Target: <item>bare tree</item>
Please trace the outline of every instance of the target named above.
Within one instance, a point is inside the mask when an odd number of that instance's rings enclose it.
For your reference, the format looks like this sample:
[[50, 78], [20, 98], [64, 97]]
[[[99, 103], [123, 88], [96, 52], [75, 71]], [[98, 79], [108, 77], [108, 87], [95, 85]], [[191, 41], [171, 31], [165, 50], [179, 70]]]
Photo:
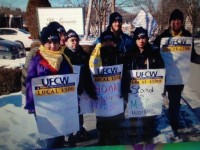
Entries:
[[89, 0], [88, 12], [87, 14], [86, 23], [85, 32], [86, 32], [84, 37], [85, 41], [88, 37], [89, 29], [90, 19], [92, 6], [93, 0]]
[[187, 16], [188, 16], [190, 21], [192, 25], [192, 33], [194, 33], [196, 28], [197, 23], [199, 22], [198, 17], [198, 16], [200, 12], [200, 0], [183, 0], [183, 2], [185, 5], [186, 10], [187, 12]]
[[110, 14], [111, 10], [111, 5], [110, 1], [106, 0], [95, 0], [93, 5], [95, 9], [96, 13], [96, 23], [98, 26], [99, 32], [98, 30], [99, 35], [102, 31], [103, 30], [105, 29], [106, 20], [107, 16], [107, 14]]

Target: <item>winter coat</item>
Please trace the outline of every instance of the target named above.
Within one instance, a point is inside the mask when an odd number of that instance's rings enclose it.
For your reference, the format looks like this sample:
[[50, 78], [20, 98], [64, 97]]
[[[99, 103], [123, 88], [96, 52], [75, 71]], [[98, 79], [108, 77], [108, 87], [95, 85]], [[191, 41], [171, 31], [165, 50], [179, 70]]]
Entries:
[[29, 53], [26, 57], [25, 63], [23, 68], [22, 69], [21, 83], [22, 89], [22, 94], [24, 94], [25, 96], [26, 92], [26, 84], [27, 72], [30, 60], [31, 60], [34, 55], [35, 57], [36, 52], [41, 44], [40, 42], [33, 42], [35, 43], [31, 44], [31, 48]]
[[[132, 37], [126, 34], [121, 31], [121, 33], [117, 39], [116, 37], [116, 41], [117, 45], [116, 46], [119, 52], [122, 53], [126, 53], [133, 50], [133, 41]], [[95, 43], [97, 44], [101, 42], [100, 39], [101, 38], [97, 38], [96, 42]], [[108, 28], [107, 30], [109, 30]]]
[[63, 55], [62, 54], [63, 59], [60, 65], [59, 70], [56, 71], [56, 72], [52, 70], [52, 68], [45, 58], [44, 59], [40, 53], [40, 51], [39, 49], [36, 53], [36, 54], [31, 60], [29, 64], [28, 69], [26, 81], [26, 101], [25, 110], [26, 108], [29, 112], [30, 113], [35, 113], [35, 108], [34, 103], [32, 90], [32, 86], [31, 79], [34, 78], [38, 77], [51, 75], [55, 75], [60, 74], [58, 75], [73, 73], [72, 67], [69, 60], [66, 59], [67, 57]]
[[[157, 45], [157, 48], [160, 48], [160, 43], [162, 38], [167, 37], [172, 37], [171, 30], [169, 27], [168, 29], [167, 29], [156, 38], [153, 43], [156, 47]], [[200, 64], [200, 55], [197, 54], [194, 48], [194, 41], [193, 44], [191, 55], [191, 62], [198, 64]], [[182, 28], [182, 35], [180, 36], [187, 37], [192, 37], [190, 32], [184, 28]]]
[[148, 69], [155, 69], [164, 68], [165, 66], [164, 67], [164, 62], [158, 50], [157, 49], [153, 49], [151, 45], [149, 44], [147, 44], [144, 49], [144, 51], [140, 53], [140, 51], [138, 47], [136, 46], [135, 45], [133, 57], [131, 59], [131, 65], [129, 67], [130, 70]]
[[[116, 47], [102, 47], [101, 43], [97, 44], [90, 57], [90, 59], [89, 64], [91, 68], [96, 67], [104, 66], [108, 66], [122, 64], [124, 63], [121, 63], [119, 53]], [[128, 99], [128, 93], [130, 88], [128, 83], [130, 80], [130, 76], [126, 67], [125, 68], [123, 64], [123, 69], [121, 85], [121, 98], [122, 96], [125, 101], [129, 100]], [[106, 117], [109, 118], [111, 117]]]
[[79, 46], [77, 50], [74, 52], [68, 48], [66, 47], [64, 51], [64, 54], [68, 56], [70, 60], [70, 61], [73, 65], [77, 65], [81, 67], [80, 72], [78, 88], [78, 95], [81, 95], [83, 93], [84, 89], [90, 97], [94, 99], [97, 99], [96, 94], [95, 87], [92, 81], [92, 80], [89, 68], [89, 54], [85, 52], [81, 46]]

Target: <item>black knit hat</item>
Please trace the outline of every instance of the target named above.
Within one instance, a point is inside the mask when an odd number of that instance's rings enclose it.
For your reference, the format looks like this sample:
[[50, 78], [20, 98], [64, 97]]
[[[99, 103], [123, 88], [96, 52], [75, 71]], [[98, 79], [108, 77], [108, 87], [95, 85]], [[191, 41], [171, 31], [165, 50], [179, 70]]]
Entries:
[[146, 37], [148, 40], [148, 35], [147, 30], [146, 30], [142, 27], [137, 27], [134, 32], [134, 36], [133, 34], [134, 41], [135, 40], [139, 38]]
[[58, 33], [63, 33], [61, 32], [65, 33], [66, 31], [64, 27], [59, 23], [55, 21], [51, 22], [48, 24], [48, 27], [52, 28], [56, 28], [54, 29], [57, 30]]
[[180, 19], [183, 23], [184, 17], [184, 16], [182, 12], [183, 11], [178, 10], [180, 9], [176, 9], [173, 11], [172, 12], [170, 15], [170, 17], [169, 22], [170, 22], [175, 19]]
[[65, 37], [66, 37], [66, 41], [67, 40], [72, 37], [74, 37], [78, 39], [79, 40], [80, 40], [78, 35], [74, 30], [70, 29], [66, 32]]
[[40, 35], [41, 35], [40, 38], [41, 42], [43, 45], [48, 42], [51, 41], [55, 42], [59, 42], [60, 40], [59, 35], [57, 31], [57, 30], [54, 29], [54, 28], [47, 26], [43, 28]]
[[113, 33], [114, 32], [112, 32], [108, 30], [107, 30], [103, 32], [102, 32], [100, 36], [100, 39], [101, 43], [109, 40], [116, 42], [116, 39]]
[[111, 26], [114, 21], [117, 21], [122, 22], [123, 20], [121, 15], [117, 12], [112, 12], [114, 13], [110, 14], [109, 19], [109, 26]]

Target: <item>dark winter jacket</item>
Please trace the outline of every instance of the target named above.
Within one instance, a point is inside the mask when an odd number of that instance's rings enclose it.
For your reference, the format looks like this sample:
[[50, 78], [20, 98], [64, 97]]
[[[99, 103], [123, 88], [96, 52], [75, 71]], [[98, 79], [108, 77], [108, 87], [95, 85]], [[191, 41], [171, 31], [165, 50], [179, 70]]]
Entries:
[[[129, 52], [133, 50], [133, 41], [132, 37], [126, 34], [121, 31], [121, 33], [118, 38], [116, 36], [116, 44], [117, 44], [116, 46], [118, 50], [118, 52], [123, 54]], [[96, 42], [96, 44], [101, 43], [100, 38], [98, 38]], [[108, 28], [107, 30], [109, 31], [110, 29]]]
[[[160, 48], [160, 43], [162, 38], [167, 37], [172, 37], [171, 30], [169, 27], [168, 29], [167, 29], [162, 33], [154, 40], [153, 44], [159, 48]], [[200, 55], [197, 54], [194, 48], [194, 41], [193, 44], [191, 55], [191, 62], [198, 64], [200, 64]], [[187, 30], [184, 28], [182, 28], [182, 35], [180, 36], [187, 37], [191, 37], [191, 33]]]
[[[130, 70], [147, 69], [155, 69], [164, 68], [165, 66], [164, 67], [164, 62], [158, 50], [157, 49], [153, 49], [151, 45], [149, 44], [148, 43], [145, 47], [144, 51], [141, 53], [138, 47], [136, 46], [135, 45], [133, 57], [132, 56], [131, 61]], [[148, 67], [147, 65], [148, 63]]]
[[38, 50], [36, 53], [36, 54], [31, 60], [29, 64], [28, 69], [26, 81], [26, 101], [25, 110], [26, 108], [29, 112], [30, 113], [35, 113], [35, 108], [34, 103], [32, 90], [32, 86], [31, 79], [34, 78], [44, 76], [53, 75], [60, 74], [58, 75], [73, 73], [72, 67], [68, 61], [63, 57], [63, 59], [60, 65], [60, 67], [58, 71], [56, 72], [52, 72], [51, 66], [48, 63], [40, 54]]
[[78, 90], [78, 95], [81, 95], [83, 93], [84, 89], [90, 97], [94, 99], [97, 99], [96, 94], [95, 87], [92, 81], [92, 80], [89, 68], [89, 54], [85, 52], [81, 46], [79, 46], [79, 48], [74, 52], [68, 48], [66, 46], [64, 53], [69, 57], [70, 61], [73, 65], [77, 65], [81, 67], [79, 79]]

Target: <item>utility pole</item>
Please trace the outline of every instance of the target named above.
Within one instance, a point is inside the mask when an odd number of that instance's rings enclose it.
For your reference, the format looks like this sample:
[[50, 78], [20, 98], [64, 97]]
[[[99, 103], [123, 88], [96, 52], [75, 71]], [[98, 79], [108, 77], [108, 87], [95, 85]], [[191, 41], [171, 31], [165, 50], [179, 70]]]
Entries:
[[90, 28], [90, 19], [92, 6], [93, 0], [89, 0], [89, 4], [88, 9], [86, 22], [85, 33], [84, 40], [87, 40], [88, 39], [88, 35]]
[[106, 10], [107, 6], [106, 6], [107, 4], [107, 0], [103, 0], [102, 3], [102, 7], [101, 5], [102, 11], [102, 22], [103, 20], [102, 25], [102, 29], [105, 30], [106, 26]]
[[112, 13], [115, 12], [115, 0], [111, 0], [111, 11]]

